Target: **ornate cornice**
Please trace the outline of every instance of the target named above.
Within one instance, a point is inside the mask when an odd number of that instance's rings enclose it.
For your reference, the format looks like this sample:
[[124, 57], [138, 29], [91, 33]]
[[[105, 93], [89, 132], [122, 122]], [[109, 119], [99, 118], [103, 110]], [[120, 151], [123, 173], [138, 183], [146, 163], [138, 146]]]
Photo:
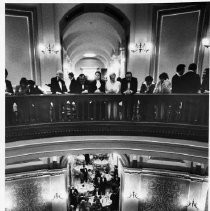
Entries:
[[140, 136], [161, 137], [168, 138], [183, 139], [194, 140], [204, 142], [208, 142], [208, 126], [193, 125], [170, 123], [163, 123], [157, 122], [153, 123], [141, 122], [109, 122], [100, 122], [88, 121], [80, 122], [68, 122], [40, 124], [23, 125], [6, 127], [6, 143], [21, 140], [33, 139], [37, 138], [56, 137], [64, 136], [93, 135], [119, 135]]
[[19, 174], [6, 175], [6, 181], [20, 180], [21, 179], [34, 178], [46, 176], [55, 176], [62, 175], [64, 174], [66, 170], [62, 169], [58, 169], [48, 170], [42, 169], [44, 170], [41, 170], [29, 172], [17, 173]]
[[124, 173], [131, 174], [147, 175], [160, 176], [165, 176], [178, 179], [182, 179], [197, 182], [208, 182], [208, 178], [207, 176], [203, 176], [186, 173], [174, 171], [155, 169], [144, 169], [130, 168], [126, 168], [126, 167], [122, 170], [124, 170]]

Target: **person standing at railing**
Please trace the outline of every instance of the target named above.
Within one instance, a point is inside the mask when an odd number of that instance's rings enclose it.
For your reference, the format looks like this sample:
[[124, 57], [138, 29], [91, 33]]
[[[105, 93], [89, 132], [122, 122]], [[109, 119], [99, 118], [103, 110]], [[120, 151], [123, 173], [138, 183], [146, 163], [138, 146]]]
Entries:
[[[183, 75], [184, 83], [184, 93], [192, 94], [196, 94], [200, 92], [201, 84], [200, 80], [200, 76], [196, 73], [197, 69], [197, 64], [193, 63], [191, 63], [188, 68], [188, 72]], [[194, 101], [191, 98], [183, 103], [183, 112], [187, 111], [188, 115], [185, 116], [185, 120], [183, 121], [187, 121], [192, 123], [196, 123], [200, 120], [198, 119], [199, 113], [199, 109], [196, 109], [199, 107], [199, 103]]]
[[176, 69], [176, 73], [172, 78], [172, 93], [184, 93], [184, 84], [185, 86], [184, 82], [183, 75], [185, 71], [185, 65], [183, 64], [179, 64]]
[[[122, 79], [121, 86], [121, 92], [122, 94], [127, 96], [135, 94], [137, 92], [137, 88], [138, 84], [137, 78], [133, 77], [131, 72], [127, 72], [125, 75], [125, 78]], [[125, 120], [132, 120], [134, 106], [135, 102], [134, 103], [133, 98], [126, 98], [123, 102], [124, 111], [124, 116]]]
[[15, 95], [24, 95], [28, 94], [28, 90], [29, 90], [28, 86], [28, 82], [26, 78], [24, 76], [22, 79], [21, 77], [20, 84], [16, 86], [15, 91]]
[[167, 73], [164, 72], [160, 74], [159, 77], [159, 81], [156, 85], [155, 90], [154, 88], [154, 93], [159, 94], [169, 94], [171, 93], [172, 85], [169, 79], [169, 77]]
[[42, 94], [45, 92], [43, 91], [42, 91], [40, 87], [39, 87], [34, 83], [36, 82], [32, 80], [28, 80], [28, 94]]
[[87, 94], [89, 90], [89, 82], [84, 74], [80, 74], [77, 78], [77, 86], [76, 93], [83, 94]]
[[63, 72], [60, 70], [59, 69], [56, 73], [56, 77], [51, 78], [51, 84], [50, 86], [52, 94], [62, 94], [68, 91], [67, 90], [65, 83], [63, 79]]
[[[109, 76], [109, 80], [106, 83], [105, 89], [107, 94], [119, 94], [121, 89], [121, 83], [118, 81], [116, 81], [116, 75], [115, 73], [111, 73]], [[117, 102], [109, 102], [108, 105], [108, 119], [111, 119], [112, 116], [115, 121], [117, 118], [118, 110], [118, 106]]]
[[209, 93], [209, 68], [205, 68], [203, 74], [201, 88], [201, 93]]
[[6, 95], [10, 95], [14, 94], [14, 92], [12, 86], [11, 81], [7, 80], [8, 72], [6, 68], [5, 71], [5, 93]]
[[197, 68], [197, 64], [193, 63], [191, 63], [188, 68], [188, 72], [183, 75], [184, 85], [184, 93], [198, 93], [201, 87], [200, 78], [200, 77], [196, 72]]
[[[137, 111], [140, 116], [141, 120], [145, 121], [146, 120], [152, 120], [154, 116], [153, 117], [154, 110], [154, 106], [153, 101], [149, 100], [149, 98], [144, 98], [140, 101], [139, 102], [139, 110]], [[152, 94], [155, 88], [155, 83], [153, 83], [153, 77], [151, 76], [146, 76], [144, 81], [141, 86], [140, 91], [141, 94]]]
[[155, 83], [153, 83], [153, 77], [151, 76], [147, 76], [146, 75], [145, 80], [142, 84], [141, 86], [140, 93], [145, 94], [152, 94], [154, 90], [155, 86]]
[[74, 77], [74, 75], [71, 71], [68, 75], [70, 80], [69, 91], [69, 93], [77, 93], [77, 88], [78, 84]]
[[[80, 74], [77, 78], [77, 84], [76, 93], [81, 94], [88, 94], [89, 90], [89, 82], [84, 74]], [[89, 114], [89, 102], [87, 101], [79, 101], [78, 106], [78, 112], [80, 120], [88, 120]]]
[[[185, 64], [179, 64], [176, 68], [176, 73], [172, 78], [172, 93], [184, 93], [185, 90], [184, 89], [185, 83], [183, 75], [184, 75], [185, 69]], [[171, 118], [175, 120], [176, 121], [180, 121], [181, 117], [181, 108], [182, 110], [183, 101], [177, 101], [177, 100], [172, 103], [171, 112]]]
[[[92, 81], [89, 86], [89, 93], [101, 94], [105, 93], [105, 81], [101, 79], [101, 73], [100, 71], [96, 71], [95, 74], [95, 80]], [[105, 106], [103, 101], [101, 102], [97, 102], [92, 106], [90, 107], [91, 109], [91, 113], [94, 117], [93, 113], [94, 111], [94, 105], [95, 105], [96, 120], [97, 118], [99, 121], [100, 115], [101, 112], [101, 118], [104, 119], [105, 117]]]
[[[159, 82], [157, 83], [155, 88], [154, 91], [155, 94], [169, 94], [171, 93], [172, 85], [169, 79], [169, 77], [167, 73], [164, 72], [159, 75]], [[166, 120], [167, 116], [168, 106], [169, 106], [167, 102], [158, 102], [158, 104], [156, 104], [155, 109], [156, 110], [155, 113], [156, 113], [155, 118], [157, 120]]]
[[89, 86], [89, 92], [92, 93], [105, 93], [105, 81], [101, 79], [101, 73], [100, 71], [96, 71], [95, 74], [95, 80], [92, 81]]

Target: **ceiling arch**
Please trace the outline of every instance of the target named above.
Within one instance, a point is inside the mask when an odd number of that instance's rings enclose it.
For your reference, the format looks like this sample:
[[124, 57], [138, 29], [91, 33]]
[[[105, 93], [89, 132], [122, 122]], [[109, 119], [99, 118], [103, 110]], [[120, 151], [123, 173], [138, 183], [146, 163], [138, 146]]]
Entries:
[[63, 41], [63, 46], [66, 51], [70, 48], [75, 44], [77, 43], [78, 45], [82, 43], [89, 42], [93, 42], [96, 40], [100, 42], [101, 43], [106, 43], [113, 51], [119, 47], [119, 43], [120, 43], [118, 39], [112, 34], [104, 33], [103, 31], [99, 31], [95, 32], [94, 36], [92, 36], [92, 32], [90, 30], [89, 32], [81, 33], [77, 32], [69, 34]]
[[[62, 18], [59, 23], [60, 30], [61, 42], [63, 49], [68, 51], [69, 54], [71, 51], [78, 52], [79, 45], [85, 38], [89, 42], [94, 46], [96, 50], [101, 47], [100, 54], [97, 54], [100, 52], [92, 52], [96, 54], [98, 59], [106, 58], [107, 62], [107, 66], [110, 63], [113, 52], [119, 52], [119, 47], [124, 46], [125, 48], [125, 70], [127, 67], [128, 51], [127, 49], [129, 41], [130, 33], [130, 22], [126, 15], [118, 8], [110, 4], [97, 4], [79, 4], [74, 7], [64, 14]], [[76, 61], [82, 59], [82, 54], [80, 54], [80, 59], [76, 54], [72, 54], [70, 59]], [[89, 50], [87, 46], [83, 45], [83, 49]], [[103, 52], [109, 52], [107, 59], [107, 55], [103, 55]], [[94, 40], [94, 43], [89, 41]]]
[[121, 43], [123, 43], [125, 39], [125, 32], [121, 24], [111, 17], [103, 13], [95, 12], [91, 12], [82, 14], [75, 18], [67, 24], [66, 29], [63, 35], [62, 39], [63, 47], [72, 63], [73, 67], [75, 66], [77, 62], [84, 58], [84, 53], [94, 53], [96, 59], [100, 60], [106, 67], [109, 66], [113, 52], [118, 52]]
[[77, 47], [74, 51], [70, 53], [71, 52], [67, 52], [72, 62], [72, 64], [75, 64], [75, 62], [83, 58], [84, 58], [84, 54], [88, 52], [94, 53], [99, 56], [104, 58], [105, 59], [107, 64], [108, 64], [110, 60], [110, 56], [109, 52], [105, 51], [105, 50], [100, 48], [100, 50], [97, 46], [93, 46], [92, 44], [87, 44], [84, 46], [81, 45]]

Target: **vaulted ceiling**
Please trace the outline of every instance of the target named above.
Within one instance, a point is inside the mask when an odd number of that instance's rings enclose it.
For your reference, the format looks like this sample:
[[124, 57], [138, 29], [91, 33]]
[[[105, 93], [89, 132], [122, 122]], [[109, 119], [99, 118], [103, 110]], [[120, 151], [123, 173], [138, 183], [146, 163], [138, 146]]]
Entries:
[[102, 13], [85, 13], [72, 20], [68, 25], [63, 36], [63, 46], [67, 54], [73, 65], [76, 65], [80, 60], [84, 59], [84, 53], [93, 53], [96, 55], [95, 58], [101, 61], [106, 68], [108, 66], [111, 59], [112, 53], [118, 53], [119, 46], [124, 42], [125, 36], [125, 32], [121, 25], [116, 20], [109, 16]]

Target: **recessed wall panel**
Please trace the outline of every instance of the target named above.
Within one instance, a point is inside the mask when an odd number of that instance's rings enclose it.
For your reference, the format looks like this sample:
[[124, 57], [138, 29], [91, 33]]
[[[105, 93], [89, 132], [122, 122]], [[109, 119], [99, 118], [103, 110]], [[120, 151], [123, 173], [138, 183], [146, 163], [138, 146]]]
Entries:
[[199, 11], [195, 11], [193, 12], [180, 13], [176, 14], [164, 15], [161, 18], [160, 34], [159, 49], [159, 58], [158, 63], [157, 76], [163, 72], [167, 72], [169, 75], [170, 80], [175, 73], [177, 65], [180, 64], [185, 64], [187, 68], [190, 63], [194, 62], [195, 55], [195, 51], [197, 39], [197, 35], [199, 16]]
[[8, 79], [12, 81], [13, 86], [19, 84], [20, 78], [25, 76], [28, 80], [32, 78], [32, 68], [30, 50], [30, 43], [29, 26], [28, 19], [27, 17], [15, 16], [6, 16], [5, 19], [5, 49], [6, 53], [5, 58], [5, 65], [7, 69], [9, 74]]

